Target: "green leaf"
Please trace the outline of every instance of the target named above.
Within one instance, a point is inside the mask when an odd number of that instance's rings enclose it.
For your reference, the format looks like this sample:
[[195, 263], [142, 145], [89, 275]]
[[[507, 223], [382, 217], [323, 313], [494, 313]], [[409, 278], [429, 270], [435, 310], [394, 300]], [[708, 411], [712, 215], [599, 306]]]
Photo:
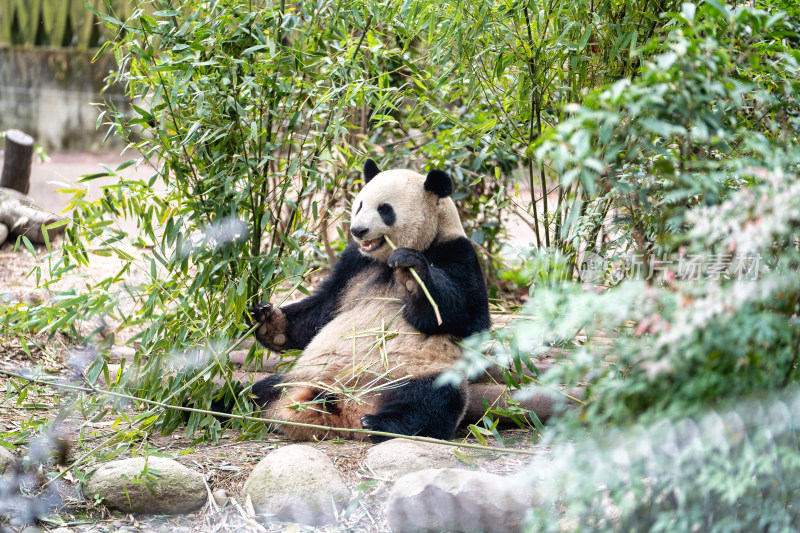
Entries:
[[245, 49], [241, 53], [242, 56], [245, 56], [253, 54], [255, 52], [268, 48], [268, 45], [264, 44], [260, 44], [262, 45], [255, 45]]
[[[83, 175], [78, 181], [78, 183], [81, 183], [101, 178], [113, 176], [113, 174], [109, 172], [103, 172], [101, 173], [96, 173], [87, 175]], [[63, 192], [78, 192], [80, 189], [62, 189]]]
[[578, 47], [578, 51], [584, 50], [592, 34], [592, 26], [590, 25], [585, 28], [585, 29], [581, 37]]
[[34, 259], [38, 259], [35, 251], [30, 240], [25, 236], [21, 236], [19, 237], [31, 255]]

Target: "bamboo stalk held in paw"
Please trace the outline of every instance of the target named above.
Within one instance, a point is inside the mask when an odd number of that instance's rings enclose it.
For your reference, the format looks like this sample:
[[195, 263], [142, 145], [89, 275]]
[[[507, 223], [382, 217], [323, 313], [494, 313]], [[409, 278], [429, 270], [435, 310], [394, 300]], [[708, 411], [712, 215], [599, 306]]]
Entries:
[[[432, 297], [426, 286], [421, 279], [413, 267], [409, 267], [409, 271], [420, 286], [428, 300], [431, 304], [434, 310], [438, 325], [442, 325], [442, 320], [438, 306]], [[384, 238], [389, 245], [393, 249], [391, 250], [396, 250], [397, 248], [388, 236], [384, 236]]]

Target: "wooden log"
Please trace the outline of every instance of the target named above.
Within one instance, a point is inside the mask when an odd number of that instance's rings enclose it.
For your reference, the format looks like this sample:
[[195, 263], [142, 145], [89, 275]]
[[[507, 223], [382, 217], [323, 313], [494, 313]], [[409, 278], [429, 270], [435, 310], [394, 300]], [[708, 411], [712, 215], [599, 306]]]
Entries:
[[4, 160], [2, 172], [2, 176], [0, 176], [0, 187], [11, 189], [27, 194], [29, 190], [31, 169], [33, 154], [34, 143], [33, 138], [21, 131], [12, 129], [7, 131], [6, 136]]
[[[11, 233], [18, 235], [26, 236], [32, 243], [43, 244], [45, 240], [42, 230], [43, 226], [52, 224], [58, 221], [63, 217], [36, 208], [35, 204], [31, 198], [14, 190], [4, 188], [0, 188], [0, 224], [6, 225]], [[51, 242], [55, 236], [64, 232], [66, 225], [62, 225], [48, 230], [48, 238]]]
[[[561, 363], [560, 360], [569, 356], [570, 351], [562, 348], [552, 347], [543, 352], [536, 355], [533, 359], [533, 363], [539, 375], [536, 375], [523, 364], [523, 374], [528, 377], [536, 378], [540, 375], [545, 373], [551, 368]], [[506, 370], [499, 363], [489, 367], [480, 375], [469, 381], [476, 383], [504, 383], [503, 371]], [[510, 373], [515, 376], [516, 371], [512, 369]], [[493, 357], [490, 353], [488, 357]]]
[[[462, 424], [476, 423], [481, 420], [485, 413], [483, 402], [484, 398], [489, 406], [500, 409], [506, 408], [511, 395], [505, 386], [485, 383], [470, 383], [470, 398]], [[520, 401], [523, 407], [532, 411], [536, 414], [540, 421], [544, 423], [554, 415], [575, 404], [568, 397], [555, 391], [543, 388], [526, 393], [526, 398]], [[584, 393], [583, 389], [575, 389], [566, 392], [571, 396], [578, 399], [582, 398]], [[504, 427], [513, 423], [510, 418], [500, 417], [500, 422]]]

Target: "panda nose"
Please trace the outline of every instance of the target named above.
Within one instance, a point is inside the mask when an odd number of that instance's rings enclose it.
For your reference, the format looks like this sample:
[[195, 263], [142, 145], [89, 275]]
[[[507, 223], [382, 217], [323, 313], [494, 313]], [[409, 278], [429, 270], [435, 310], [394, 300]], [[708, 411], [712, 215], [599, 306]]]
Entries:
[[359, 239], [363, 238], [368, 232], [370, 228], [358, 227], [352, 227], [351, 230], [351, 234], [355, 237]]

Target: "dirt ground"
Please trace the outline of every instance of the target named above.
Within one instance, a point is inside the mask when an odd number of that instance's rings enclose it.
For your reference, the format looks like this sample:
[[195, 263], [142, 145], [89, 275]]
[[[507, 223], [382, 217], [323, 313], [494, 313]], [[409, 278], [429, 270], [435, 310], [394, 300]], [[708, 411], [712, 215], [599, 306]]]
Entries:
[[[170, 436], [154, 435], [142, 436], [135, 448], [140, 455], [145, 448], [149, 453], [170, 457], [205, 476], [209, 494], [224, 490], [229, 499], [220, 506], [211, 497], [203, 508], [187, 515], [159, 516], [121, 514], [81, 497], [76, 477], [68, 468], [64, 477], [52, 484], [60, 499], [60, 506], [39, 525], [42, 531], [75, 532], [138, 531], [176, 532], [237, 531], [249, 532], [272, 531], [348, 531], [381, 532], [388, 531], [384, 507], [392, 482], [376, 476], [365, 464], [365, 456], [372, 444], [343, 440], [306, 443], [324, 452], [338, 469], [353, 495], [351, 503], [341, 514], [337, 524], [314, 528], [307, 526], [264, 520], [249, 513], [239, 493], [251, 471], [263, 457], [279, 446], [291, 444], [277, 436], [257, 441], [238, 440], [241, 435], [236, 431], [226, 431], [216, 444], [194, 443], [180, 429]], [[0, 420], [0, 437], [23, 430], [38, 418], [53, 419], [57, 414], [59, 401], [51, 388], [33, 388], [22, 405], [15, 405], [18, 395], [6, 393], [14, 387], [5, 380], [0, 380], [0, 393], [4, 398]], [[84, 436], [80, 448], [70, 451], [73, 460], [115, 436], [114, 415], [92, 422], [75, 414], [61, 423], [60, 437], [75, 444], [78, 431], [82, 429]], [[502, 474], [512, 474], [520, 471], [530, 458], [526, 455], [513, 455], [461, 449], [459, 455], [467, 468]], [[503, 430], [503, 436], [510, 449], [537, 450], [529, 442], [530, 433], [522, 430]], [[3, 343], [4, 357], [0, 367], [5, 368], [12, 359], [17, 368], [26, 362], [18, 349], [12, 357], [13, 344]], [[50, 460], [43, 469], [43, 473], [52, 475], [62, 470]], [[25, 442], [16, 450], [23, 458], [30, 453], [31, 443]], [[474, 439], [465, 438], [467, 434], [463, 429], [455, 440], [475, 444]], [[128, 450], [116, 458], [129, 457], [132, 451]], [[103, 449], [108, 452], [112, 446]]]
[[[211, 498], [203, 509], [184, 516], [123, 515], [81, 497], [76, 476], [68, 469], [62, 479], [53, 484], [61, 500], [58, 510], [39, 526], [45, 531], [56, 530], [60, 533], [76, 532], [135, 531], [179, 532], [198, 531], [342, 531], [389, 531], [383, 507], [392, 484], [374, 475], [365, 464], [365, 456], [372, 444], [345, 440], [309, 443], [329, 456], [353, 492], [353, 503], [344, 511], [336, 524], [317, 528], [271, 521], [254, 520], [238, 495], [251, 470], [269, 452], [289, 442], [277, 436], [256, 441], [242, 440], [240, 431], [227, 430], [216, 443], [196, 443], [180, 429], [171, 435], [148, 434], [120, 441], [130, 444], [118, 458], [130, 457], [132, 453], [164, 454], [205, 475], [210, 493], [220, 489], [233, 498], [220, 508]], [[52, 427], [48, 422], [54, 420], [71, 396], [69, 392], [43, 386], [27, 386], [27, 395], [20, 401], [20, 386], [3, 375], [0, 379], [0, 439], [17, 444], [16, 455], [24, 459], [41, 439], [33, 428]], [[70, 348], [57, 338], [47, 342], [44, 335], [37, 335], [47, 348], [45, 352], [29, 343], [26, 352], [17, 338], [0, 337], [0, 370], [24, 374], [41, 364], [47, 378], [54, 380], [71, 375]], [[93, 451], [99, 456], [113, 451], [120, 430], [125, 434], [126, 428], [117, 427], [118, 416], [111, 413], [99, 419], [88, 420], [78, 412], [73, 412], [58, 424], [58, 436], [72, 446], [70, 456], [73, 461]], [[459, 456], [467, 468], [502, 474], [513, 474], [523, 468], [530, 456], [459, 449]], [[507, 429], [501, 432], [506, 445], [513, 449], [536, 450], [529, 430]], [[12, 264], [14, 272], [22, 273], [20, 253], [12, 254], [5, 248], [0, 253], [0, 266]], [[53, 475], [62, 470], [51, 460], [43, 465], [42, 473]], [[467, 443], [478, 444], [463, 428], [455, 440]], [[16, 275], [13, 280], [15, 285], [27, 284]], [[136, 413], [127, 408], [127, 417], [132, 418]], [[31, 430], [28, 438], [23, 437], [26, 429]]]
[[[168, 455], [206, 476], [210, 493], [221, 489], [235, 498], [219, 507], [212, 497], [203, 509], [185, 516], [133, 516], [111, 512], [102, 505], [79, 498], [77, 478], [71, 469], [61, 469], [62, 477], [47, 486], [55, 487], [61, 501], [58, 511], [38, 526], [43, 530], [102, 532], [111, 531], [151, 531], [175, 533], [193, 531], [309, 531], [314, 528], [292, 524], [256, 521], [237, 497], [242, 485], [259, 460], [285, 441], [277, 437], [257, 441], [239, 440], [241, 433], [228, 430], [216, 444], [196, 443], [180, 430], [170, 435], [140, 435], [135, 446], [125, 447], [120, 457], [130, 456], [133, 448]], [[365, 465], [364, 458], [371, 444], [348, 441], [325, 441], [311, 444], [326, 453], [338, 468], [355, 496], [336, 524], [316, 529], [320, 531], [388, 531], [383, 505], [392, 483], [377, 478]], [[27, 456], [39, 430], [55, 418], [71, 394], [50, 387], [29, 385], [23, 395], [19, 382], [2, 375], [0, 379], [0, 440], [15, 444], [17, 457]], [[80, 175], [99, 172], [98, 162], [113, 168], [131, 158], [123, 155], [53, 154], [49, 163], [34, 164], [30, 194], [42, 208], [59, 213], [63, 208], [66, 198], [55, 191], [66, 186], [73, 186]], [[57, 333], [51, 340], [41, 334], [35, 338], [44, 343], [45, 351], [7, 335], [0, 336], [0, 370], [25, 374], [41, 364], [46, 376], [57, 379], [72, 372], [70, 361], [72, 347]], [[59, 436], [73, 445], [69, 455], [73, 461], [101, 450], [112, 451], [119, 431], [114, 415], [88, 420], [78, 412], [72, 412], [59, 425]], [[26, 251], [14, 251], [12, 243], [0, 247], [0, 295], [22, 302], [35, 302], [46, 296], [35, 290], [35, 279], [27, 275], [37, 261]], [[516, 473], [527, 463], [528, 456], [461, 449], [460, 455], [466, 467], [502, 474]], [[502, 432], [506, 445], [514, 449], [538, 450], [531, 442], [532, 434], [528, 430], [509, 429]], [[105, 273], [114, 268], [114, 259], [95, 257], [87, 273]], [[149, 177], [154, 170], [142, 166], [124, 170], [127, 176]], [[52, 476], [61, 470], [50, 460], [41, 469], [41, 474]], [[476, 443], [465, 429], [458, 436], [460, 441]], [[0, 531], [4, 524], [0, 517]]]

